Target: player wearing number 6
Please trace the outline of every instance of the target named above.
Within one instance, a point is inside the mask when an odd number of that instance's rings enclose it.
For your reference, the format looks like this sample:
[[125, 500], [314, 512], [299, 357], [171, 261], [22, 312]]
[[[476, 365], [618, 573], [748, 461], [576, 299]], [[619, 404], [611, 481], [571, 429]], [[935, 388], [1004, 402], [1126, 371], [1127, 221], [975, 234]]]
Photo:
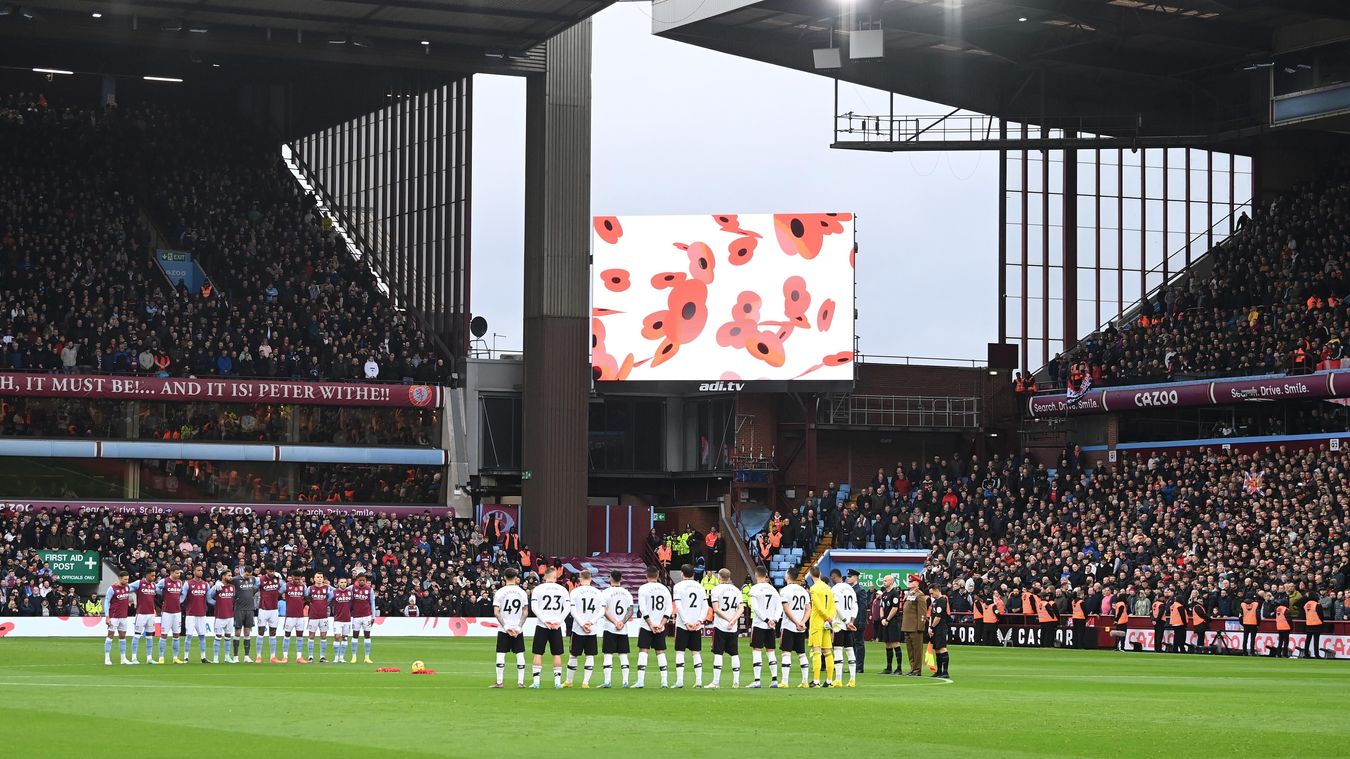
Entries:
[[831, 571], [832, 591], [834, 595], [836, 608], [835, 627], [833, 638], [835, 666], [834, 685], [838, 686], [842, 681], [844, 661], [846, 657], [849, 671], [849, 680], [846, 687], [856, 687], [856, 676], [855, 639], [858, 634], [856, 624], [858, 609], [858, 602], [855, 588], [843, 580], [843, 576], [838, 568]]
[[524, 629], [529, 600], [525, 592], [519, 585], [519, 572], [513, 568], [507, 568], [501, 573], [506, 583], [494, 593], [493, 608], [499, 627], [496, 646], [496, 681], [492, 688], [502, 688], [506, 655], [513, 652], [516, 656], [518, 675], [518, 688], [525, 688]]
[[712, 647], [713, 659], [713, 676], [709, 687], [714, 689], [720, 687], [723, 654], [730, 656], [733, 676], [732, 688], [740, 688], [740, 665], [737, 634], [743, 601], [742, 591], [731, 583], [731, 572], [723, 567], [718, 573], [719, 584], [712, 589], [711, 596], [711, 604], [714, 616], [714, 635]]
[[823, 580], [820, 568], [817, 564], [810, 569], [812, 584], [810, 589], [811, 605], [809, 643], [812, 650], [812, 676], [811, 687], [821, 687], [822, 657], [826, 675], [825, 688], [830, 686], [828, 678], [834, 669], [833, 627], [837, 613], [835, 598], [829, 584]]
[[534, 588], [531, 594], [531, 610], [537, 619], [533, 642], [533, 680], [531, 688], [539, 690], [542, 665], [542, 657], [546, 650], [553, 656], [555, 689], [562, 689], [562, 664], [563, 642], [562, 625], [569, 611], [569, 596], [567, 590], [556, 583], [557, 568], [548, 568], [544, 576], [544, 582]]
[[600, 688], [610, 688], [614, 655], [619, 655], [622, 675], [621, 686], [626, 689], [629, 685], [630, 666], [628, 657], [630, 648], [627, 624], [633, 612], [633, 599], [631, 594], [622, 584], [622, 574], [617, 569], [610, 572], [610, 587], [602, 595], [604, 614], [602, 650], [604, 657], [604, 681]]
[[580, 657], [585, 655], [585, 661], [582, 688], [587, 689], [593, 673], [600, 622], [604, 617], [605, 609], [600, 590], [591, 584], [591, 573], [584, 569], [579, 575], [579, 584], [570, 594], [570, 603], [572, 611], [572, 629], [570, 655], [564, 688], [571, 688], [574, 679]]

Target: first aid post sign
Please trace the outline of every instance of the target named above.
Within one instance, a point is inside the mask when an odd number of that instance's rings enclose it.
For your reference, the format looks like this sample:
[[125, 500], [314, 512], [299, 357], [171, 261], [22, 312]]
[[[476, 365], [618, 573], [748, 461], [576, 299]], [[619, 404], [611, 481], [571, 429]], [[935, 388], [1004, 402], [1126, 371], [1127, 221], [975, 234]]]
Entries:
[[101, 578], [101, 564], [99, 553], [95, 551], [74, 551], [40, 550], [39, 557], [51, 571], [56, 580], [68, 583], [98, 583]]

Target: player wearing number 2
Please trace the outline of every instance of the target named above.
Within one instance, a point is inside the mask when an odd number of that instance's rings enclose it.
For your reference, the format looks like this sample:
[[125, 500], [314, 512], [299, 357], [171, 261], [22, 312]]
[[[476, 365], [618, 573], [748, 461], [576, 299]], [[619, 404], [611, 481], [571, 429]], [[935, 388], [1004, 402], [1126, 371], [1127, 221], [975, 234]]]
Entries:
[[544, 582], [534, 588], [531, 594], [531, 611], [538, 620], [533, 641], [533, 678], [531, 688], [539, 690], [543, 655], [547, 651], [553, 656], [555, 689], [562, 689], [562, 664], [563, 642], [562, 626], [569, 611], [569, 594], [565, 588], [556, 583], [557, 568], [549, 568], [544, 574]]
[[506, 583], [494, 593], [493, 608], [499, 627], [496, 646], [496, 681], [492, 688], [502, 688], [506, 655], [513, 652], [516, 656], [518, 675], [518, 688], [525, 688], [524, 628], [529, 602], [527, 594], [519, 585], [519, 572], [513, 568], [507, 568], [501, 573]]
[[677, 625], [675, 638], [676, 680], [674, 688], [683, 688], [685, 669], [685, 651], [692, 652], [694, 660], [694, 688], [702, 688], [702, 631], [709, 612], [707, 594], [702, 585], [693, 579], [693, 567], [685, 563], [680, 569], [685, 579], [675, 585], [672, 592]]
[[710, 595], [714, 619], [714, 635], [712, 647], [713, 659], [713, 675], [709, 688], [720, 688], [723, 654], [730, 656], [733, 681], [731, 688], [740, 688], [740, 664], [738, 646], [738, 630], [743, 601], [742, 591], [731, 583], [731, 572], [723, 567], [718, 573], [719, 584], [714, 587]]
[[668, 687], [665, 626], [672, 609], [672, 597], [669, 589], [658, 581], [660, 570], [656, 567], [648, 567], [646, 574], [647, 582], [639, 588], [638, 599], [639, 607], [638, 670], [635, 688], [645, 688], [645, 674], [649, 650], [657, 651], [662, 689]]
[[604, 617], [605, 609], [600, 590], [591, 584], [591, 573], [584, 569], [579, 575], [579, 585], [570, 593], [570, 603], [572, 611], [572, 630], [570, 654], [566, 679], [563, 687], [571, 689], [580, 657], [585, 655], [584, 672], [581, 688], [588, 690], [594, 667], [594, 659], [597, 653], [597, 642], [601, 621]]

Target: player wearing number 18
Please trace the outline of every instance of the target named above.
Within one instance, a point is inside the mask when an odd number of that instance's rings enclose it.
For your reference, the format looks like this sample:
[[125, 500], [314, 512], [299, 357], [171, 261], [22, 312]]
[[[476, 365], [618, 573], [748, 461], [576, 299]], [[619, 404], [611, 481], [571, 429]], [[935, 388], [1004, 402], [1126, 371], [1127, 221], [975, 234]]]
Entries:
[[567, 590], [556, 583], [557, 568], [548, 568], [544, 576], [544, 582], [534, 588], [531, 594], [531, 611], [538, 620], [534, 636], [532, 650], [534, 655], [532, 689], [539, 689], [543, 655], [546, 651], [552, 655], [554, 668], [554, 689], [562, 689], [562, 664], [563, 642], [562, 625], [569, 611], [569, 595]]
[[649, 650], [656, 650], [660, 672], [661, 688], [668, 687], [665, 626], [671, 612], [672, 600], [670, 590], [659, 582], [660, 570], [655, 567], [648, 567], [646, 574], [647, 582], [639, 588], [638, 597], [639, 610], [638, 655], [638, 672], [634, 688], [645, 688], [645, 674]]

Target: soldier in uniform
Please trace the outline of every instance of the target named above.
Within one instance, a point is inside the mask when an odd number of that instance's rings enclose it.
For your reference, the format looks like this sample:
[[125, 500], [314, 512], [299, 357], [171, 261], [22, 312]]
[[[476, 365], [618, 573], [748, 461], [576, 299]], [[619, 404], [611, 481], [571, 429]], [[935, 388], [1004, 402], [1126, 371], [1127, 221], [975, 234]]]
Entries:
[[901, 628], [906, 646], [909, 663], [909, 670], [906, 675], [920, 677], [923, 654], [923, 635], [927, 628], [928, 598], [924, 591], [922, 578], [916, 574], [911, 574], [906, 578], [907, 588], [903, 596]]

